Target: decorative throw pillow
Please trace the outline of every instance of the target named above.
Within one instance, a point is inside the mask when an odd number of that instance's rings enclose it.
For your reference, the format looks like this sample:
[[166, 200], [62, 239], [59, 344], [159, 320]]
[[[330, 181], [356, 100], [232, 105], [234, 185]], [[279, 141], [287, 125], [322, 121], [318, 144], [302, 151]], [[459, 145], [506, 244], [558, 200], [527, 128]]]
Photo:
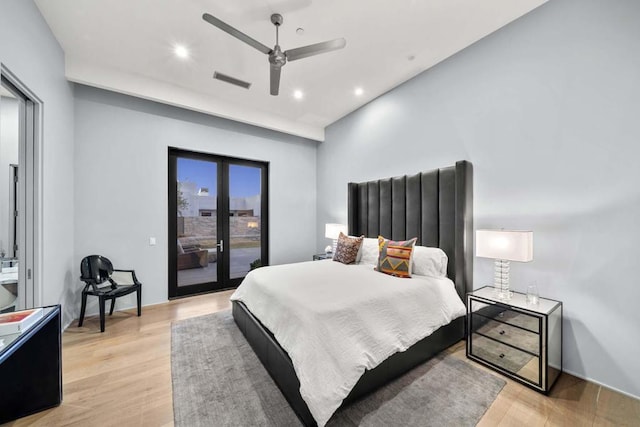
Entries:
[[355, 237], [349, 237], [345, 235], [341, 232], [339, 236], [335, 253], [332, 260], [340, 262], [344, 264], [351, 264], [355, 263], [359, 249], [365, 236]]
[[392, 241], [380, 236], [378, 238], [379, 254], [377, 270], [383, 273], [402, 278], [411, 278], [412, 253], [417, 237], [406, 241]]

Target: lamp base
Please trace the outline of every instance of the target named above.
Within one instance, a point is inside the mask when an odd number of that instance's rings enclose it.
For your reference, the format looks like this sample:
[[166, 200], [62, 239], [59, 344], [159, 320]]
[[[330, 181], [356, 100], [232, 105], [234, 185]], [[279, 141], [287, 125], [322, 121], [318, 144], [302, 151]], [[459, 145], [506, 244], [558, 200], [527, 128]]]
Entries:
[[506, 260], [495, 260], [494, 265], [494, 286], [496, 293], [496, 297], [501, 300], [509, 300], [513, 297], [513, 292], [509, 288], [509, 279], [510, 261]]

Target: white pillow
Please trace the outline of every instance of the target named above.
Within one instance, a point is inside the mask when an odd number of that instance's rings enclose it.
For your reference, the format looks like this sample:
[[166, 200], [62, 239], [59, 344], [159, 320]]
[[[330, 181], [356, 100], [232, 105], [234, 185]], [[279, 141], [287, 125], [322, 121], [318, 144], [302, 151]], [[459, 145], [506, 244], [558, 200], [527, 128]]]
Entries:
[[415, 246], [413, 251], [412, 262], [413, 263], [412, 274], [425, 276], [438, 277], [446, 277], [448, 258], [445, 252], [439, 248], [420, 246]]
[[356, 260], [356, 264], [362, 264], [376, 266], [378, 262], [379, 250], [377, 238], [364, 238]]

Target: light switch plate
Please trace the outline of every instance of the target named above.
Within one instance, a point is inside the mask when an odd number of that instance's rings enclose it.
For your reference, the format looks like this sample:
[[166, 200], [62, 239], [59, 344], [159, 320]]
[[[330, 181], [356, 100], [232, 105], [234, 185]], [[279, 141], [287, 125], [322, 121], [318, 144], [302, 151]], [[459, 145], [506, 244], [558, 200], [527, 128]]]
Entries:
[[152, 246], [156, 245], [156, 238], [154, 237], [150, 237], [149, 240], [149, 245]]

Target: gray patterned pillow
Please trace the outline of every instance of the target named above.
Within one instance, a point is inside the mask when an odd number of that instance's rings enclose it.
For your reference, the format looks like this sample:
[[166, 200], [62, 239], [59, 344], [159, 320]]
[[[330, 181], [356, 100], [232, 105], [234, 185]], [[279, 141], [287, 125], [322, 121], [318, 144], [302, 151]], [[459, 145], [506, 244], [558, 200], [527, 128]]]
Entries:
[[364, 236], [356, 237], [349, 237], [345, 235], [341, 232], [339, 236], [335, 253], [332, 260], [340, 262], [344, 264], [351, 264], [355, 263], [359, 249], [363, 241]]

